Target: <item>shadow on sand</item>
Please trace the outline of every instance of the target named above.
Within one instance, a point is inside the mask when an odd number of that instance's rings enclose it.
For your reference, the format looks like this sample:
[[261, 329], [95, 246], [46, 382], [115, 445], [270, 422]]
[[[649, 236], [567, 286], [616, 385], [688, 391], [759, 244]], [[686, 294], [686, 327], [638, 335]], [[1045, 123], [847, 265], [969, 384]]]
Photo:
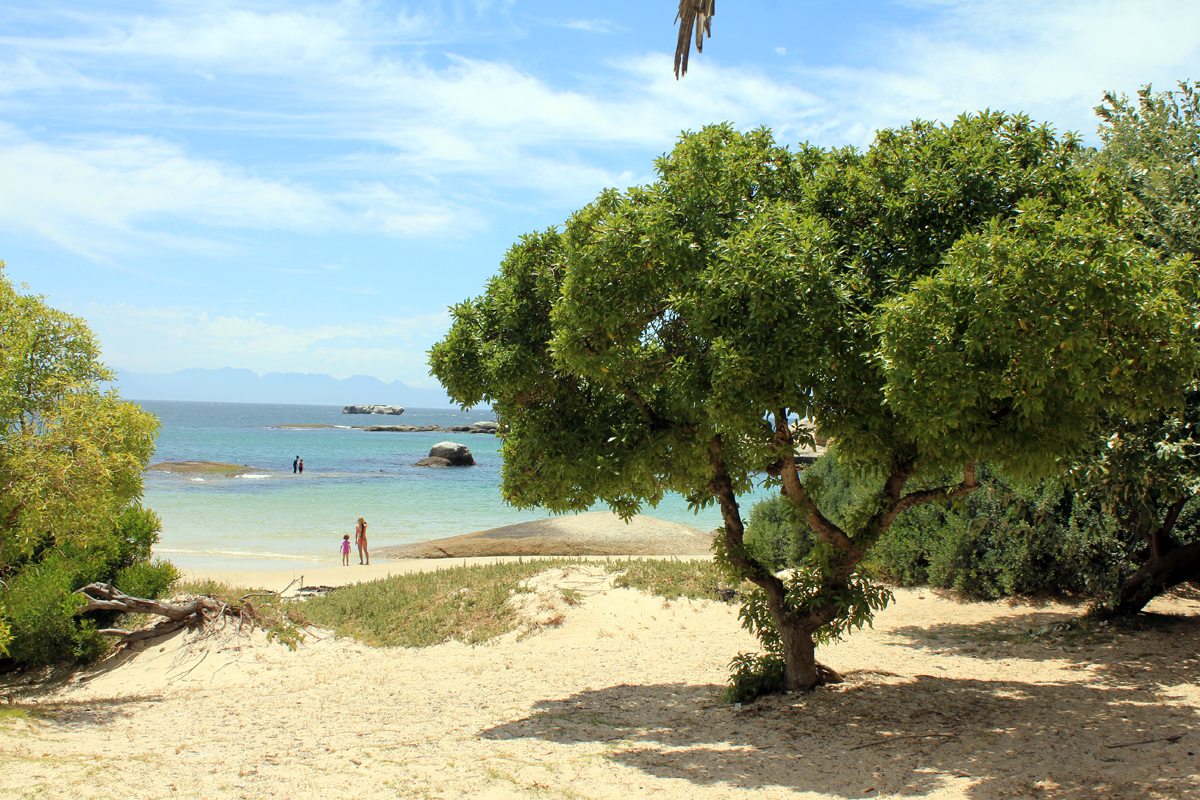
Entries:
[[[1052, 641], [1006, 644], [1020, 632], [1064, 618], [1060, 613], [1041, 620], [1037, 612], [1004, 618], [986, 626], [943, 626], [895, 631], [904, 646], [1010, 660], [1013, 666], [1010, 680], [983, 680], [863, 671], [848, 674], [846, 683], [804, 695], [769, 696], [738, 710], [718, 700], [722, 686], [670, 684], [607, 687], [540, 703], [525, 717], [481, 731], [478, 735], [495, 740], [534, 738], [563, 743], [603, 743], [608, 759], [658, 777], [739, 789], [777, 788], [791, 792], [814, 792], [838, 798], [868, 798], [882, 795], [929, 796], [945, 790], [973, 798], [1183, 798], [1200, 796], [1200, 717], [1196, 708], [1171, 700], [1171, 687], [1197, 679], [1196, 647], [1200, 621], [1188, 618], [1152, 622], [1145, 631], [1126, 631], [1065, 649]], [[1023, 658], [1043, 660], [1051, 657], [1068, 659], [1063, 683], [1023, 682], [1020, 665]], [[1085, 682], [1070, 670], [1095, 665]]]

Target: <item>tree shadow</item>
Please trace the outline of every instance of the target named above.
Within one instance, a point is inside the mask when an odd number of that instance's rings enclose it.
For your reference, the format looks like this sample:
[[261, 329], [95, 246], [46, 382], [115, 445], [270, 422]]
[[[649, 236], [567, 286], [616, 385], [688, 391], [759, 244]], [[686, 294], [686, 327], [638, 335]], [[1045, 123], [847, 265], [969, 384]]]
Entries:
[[[739, 710], [717, 700], [721, 686], [684, 684], [624, 685], [580, 692], [564, 699], [541, 701], [528, 716], [483, 730], [478, 735], [494, 740], [538, 738], [559, 743], [604, 742], [609, 760], [663, 779], [682, 779], [696, 785], [755, 789], [775, 787], [848, 798], [866, 798], [884, 795], [922, 796], [950, 789], [981, 800], [1002, 797], [1090, 798], [1146, 795], [1182, 798], [1198, 790], [1193, 752], [1200, 750], [1200, 717], [1195, 709], [1146, 704], [1141, 692], [1076, 684], [1051, 685], [922, 676], [912, 679], [867, 671], [849, 674], [847, 683], [809, 693], [764, 698]], [[1183, 734], [1176, 742], [1131, 743]]]
[[1075, 669], [1091, 669], [1090, 683], [1122, 687], [1161, 688], [1195, 682], [1200, 676], [1200, 653], [1196, 653], [1200, 635], [1200, 616], [1144, 613], [1127, 620], [1104, 623], [1087, 622], [1072, 614], [1035, 612], [1015, 613], [976, 623], [950, 623], [899, 627], [888, 631], [902, 646], [933, 653], [962, 656], [987, 661], [1026, 661], [1065, 660]]
[[0, 717], [7, 716], [4, 712], [18, 712], [28, 720], [52, 723], [56, 727], [67, 732], [78, 731], [86, 728], [107, 726], [122, 718], [131, 717], [147, 703], [161, 702], [162, 696], [127, 696], [70, 701], [15, 702], [0, 706]]
[[75, 700], [51, 699], [73, 684], [85, 685], [91, 681], [109, 675], [142, 656], [148, 647], [159, 647], [187, 632], [181, 630], [141, 643], [135, 647], [118, 649], [95, 663], [84, 665], [60, 665], [0, 674], [0, 711], [22, 711], [29, 719], [50, 721], [68, 729], [96, 725], [107, 725], [120, 717], [132, 715], [137, 709], [125, 707], [163, 700], [161, 694], [136, 694]]

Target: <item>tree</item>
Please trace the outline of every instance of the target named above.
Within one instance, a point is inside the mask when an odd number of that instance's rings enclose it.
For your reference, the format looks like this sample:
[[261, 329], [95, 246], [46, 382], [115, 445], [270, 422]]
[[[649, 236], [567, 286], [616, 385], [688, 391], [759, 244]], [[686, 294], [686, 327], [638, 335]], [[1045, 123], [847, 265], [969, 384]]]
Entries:
[[93, 620], [80, 624], [73, 613], [84, 601], [70, 593], [91, 581], [119, 579], [124, 589], [143, 594], [161, 591], [176, 577], [173, 566], [149, 564], [150, 549], [160, 530], [156, 516], [138, 506], [142, 472], [152, 452], [157, 420], [134, 405], [120, 401], [115, 392], [101, 393], [97, 383], [113, 376], [98, 360], [99, 347], [83, 321], [51, 308], [39, 297], [20, 293], [0, 274], [0, 520], [0, 644], [16, 663], [41, 663], [72, 658], [87, 659], [102, 649]]
[[[580, 511], [601, 500], [626, 518], [675, 490], [699, 507], [718, 503], [725, 523], [718, 557], [758, 587], [782, 657], [782, 689], [809, 689], [827, 675], [815, 660], [815, 644], [864, 623], [887, 598], [855, 569], [897, 515], [918, 504], [944, 501], [976, 489], [974, 464], [983, 458], [1022, 474], [1049, 473], [1088, 439], [1101, 412], [1115, 408], [1136, 418], [1179, 399], [1179, 375], [1193, 370], [1189, 305], [1179, 294], [1177, 264], [1164, 265], [1118, 226], [1120, 193], [1078, 168], [1079, 144], [1019, 117], [987, 112], [946, 126], [921, 122], [879, 133], [869, 150], [778, 147], [765, 129], [741, 134], [724, 124], [686, 135], [657, 164], [658, 179], [651, 186], [605, 192], [557, 229], [525, 237], [509, 251], [484, 295], [454, 307], [451, 331], [431, 351], [431, 369], [459, 404], [493, 403], [504, 439], [503, 494], [510, 504]], [[781, 579], [747, 550], [737, 497], [762, 479], [778, 487], [821, 540], [791, 578]], [[882, 487], [837, 525], [820, 512], [819, 491], [801, 484], [793, 450], [813, 434], [790, 421], [808, 416], [854, 470], [879, 473]], [[906, 491], [909, 482], [951, 470], [963, 476], [959, 482]]]
[[[1148, 558], [1116, 594], [1091, 612], [1100, 616], [1137, 614], [1154, 596], [1181, 582], [1200, 578], [1200, 542], [1185, 543], [1176, 534], [1176, 524], [1184, 507], [1200, 490], [1200, 386], [1192, 385], [1183, 407], [1147, 420], [1111, 419], [1098, 438], [1096, 452], [1076, 463], [1074, 473], [1102, 499], [1129, 534], [1146, 542]], [[1136, 103], [1110, 92], [1096, 110], [1103, 122], [1099, 132], [1105, 147], [1097, 160], [1113, 173], [1134, 202], [1137, 213], [1130, 217], [1135, 235], [1163, 260], [1189, 259], [1193, 267], [1200, 254], [1200, 99], [1196, 85], [1184, 82], [1177, 92], [1154, 93], [1149, 85], [1140, 90]]]

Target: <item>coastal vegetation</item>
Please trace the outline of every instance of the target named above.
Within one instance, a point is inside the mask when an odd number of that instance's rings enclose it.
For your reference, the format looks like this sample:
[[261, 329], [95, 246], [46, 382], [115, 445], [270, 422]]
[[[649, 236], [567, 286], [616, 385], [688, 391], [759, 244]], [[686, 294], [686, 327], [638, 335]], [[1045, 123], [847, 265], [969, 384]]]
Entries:
[[610, 563], [607, 569], [617, 573], [614, 586], [634, 588], [670, 600], [685, 598], [693, 600], [718, 600], [728, 602], [738, 596], [743, 586], [740, 580], [731, 580], [729, 574], [716, 563], [709, 560], [689, 560], [638, 559]]
[[[900, 586], [928, 586], [949, 590], [966, 600], [990, 600], [1021, 595], [1064, 594], [1106, 602], [1145, 559], [1146, 543], [1127, 535], [1116, 518], [1105, 511], [1100, 498], [1055, 479], [1024, 483], [1011, 480], [985, 463], [978, 470], [979, 489], [952, 505], [933, 504], [916, 508], [897, 518], [862, 563], [862, 569], [873, 579]], [[750, 515], [745, 540], [748, 549], [776, 570], [800, 567], [819, 539], [805, 522], [796, 523], [782, 496], [757, 503]], [[878, 488], [879, 477], [856, 475], [832, 453], [821, 458], [801, 476], [804, 484], [821, 486], [821, 508], [828, 518], [840, 520]], [[1186, 542], [1195, 539], [1198, 505], [1194, 503], [1182, 516], [1177, 531]]]
[[[459, 404], [492, 403], [504, 438], [503, 496], [515, 506], [581, 511], [602, 500], [625, 518], [676, 490], [701, 507], [717, 503], [725, 521], [717, 559], [734, 575], [759, 587], [744, 599], [743, 620], [766, 650], [735, 665], [740, 678], [763, 677], [758, 689], [807, 689], [837, 675], [815, 661], [815, 646], [866, 624], [890, 594], [871, 580], [868, 558], [896, 521], [924, 505], [950, 503], [980, 490], [985, 467], [1025, 483], [1062, 476], [1069, 466], [1095, 462], [1098, 443], [1115, 422], [1156, 425], [1184, 408], [1196, 374], [1197, 289], [1190, 252], [1160, 246], [1148, 230], [1148, 210], [1128, 181], [1141, 168], [1115, 155], [1112, 163], [1023, 116], [984, 111], [944, 125], [921, 122], [879, 132], [868, 149], [781, 148], [766, 129], [742, 133], [725, 124], [682, 135], [673, 151], [657, 161], [653, 185], [603, 193], [559, 228], [525, 236], [511, 248], [482, 296], [455, 306], [451, 331], [431, 351], [431, 369]], [[738, 498], [764, 477], [786, 498], [779, 514], [815, 534], [795, 569], [784, 578], [748, 544]], [[796, 419], [806, 418], [836, 444], [837, 461], [865, 482], [843, 514], [826, 513], [821, 481], [802, 481], [794, 450], [814, 438]], [[1181, 220], [1195, 213], [1184, 203], [1170, 206]]]
[[[524, 622], [512, 598], [530, 591], [527, 581], [536, 575], [581, 565], [600, 565], [614, 576], [613, 586], [639, 589], [668, 600], [682, 598], [730, 601], [735, 594], [728, 586], [728, 578], [711, 560], [625, 559], [601, 562], [570, 558], [539, 558], [523, 561], [451, 567], [424, 572], [403, 573], [383, 579], [345, 586], [303, 600], [211, 581], [184, 583], [174, 589], [176, 595], [211, 598], [224, 605], [244, 604], [253, 597], [254, 620], [272, 638], [292, 647], [303, 638], [304, 627], [315, 625], [375, 647], [426, 647], [449, 641], [479, 644], [519, 628]], [[566, 606], [579, 604], [581, 597], [567, 588], [560, 593]]]
[[334, 592], [305, 601], [303, 613], [306, 618], [335, 632], [375, 646], [423, 647], [451, 640], [475, 645], [516, 628], [518, 619], [516, 610], [509, 601], [514, 594], [522, 591], [522, 581], [546, 570], [578, 562], [556, 559], [538, 560], [524, 562], [455, 567], [393, 576], [386, 579], [343, 587]]
[[160, 528], [156, 515], [139, 505], [143, 471], [152, 452], [158, 421], [135, 405], [121, 401], [114, 391], [102, 392], [98, 383], [114, 377], [99, 361], [99, 347], [84, 322], [48, 306], [41, 297], [22, 293], [0, 275], [0, 485], [0, 665], [36, 665], [70, 661], [86, 662], [108, 649], [98, 630], [117, 615], [104, 613], [82, 621], [75, 613], [86, 601], [74, 591], [93, 581], [115, 581], [132, 594], [157, 598], [178, 576], [171, 564], [150, 559]]

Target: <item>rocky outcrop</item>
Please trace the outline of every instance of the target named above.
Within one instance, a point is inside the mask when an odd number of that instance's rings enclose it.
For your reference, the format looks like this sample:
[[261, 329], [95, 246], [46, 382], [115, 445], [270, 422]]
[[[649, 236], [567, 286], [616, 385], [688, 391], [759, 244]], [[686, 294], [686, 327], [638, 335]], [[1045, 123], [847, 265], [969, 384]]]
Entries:
[[445, 427], [433, 425], [420, 426], [406, 425], [389, 425], [361, 426], [362, 430], [373, 432], [443, 432], [447, 433], [496, 434], [499, 425], [493, 421], [485, 421], [466, 425]]
[[415, 467], [438, 468], [445, 468], [453, 466], [449, 460], [439, 457], [428, 457], [420, 460], [413, 465]]
[[445, 441], [434, 445], [429, 452], [429, 458], [439, 458], [444, 459], [454, 466], [474, 466], [475, 462], [470, 451], [465, 445], [449, 441]]
[[394, 405], [350, 405], [343, 407], [342, 414], [370, 414], [399, 415], [403, 414], [405, 410], [402, 406]]

